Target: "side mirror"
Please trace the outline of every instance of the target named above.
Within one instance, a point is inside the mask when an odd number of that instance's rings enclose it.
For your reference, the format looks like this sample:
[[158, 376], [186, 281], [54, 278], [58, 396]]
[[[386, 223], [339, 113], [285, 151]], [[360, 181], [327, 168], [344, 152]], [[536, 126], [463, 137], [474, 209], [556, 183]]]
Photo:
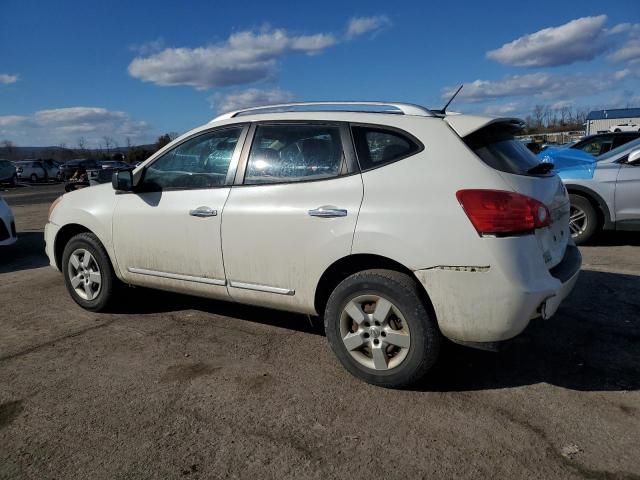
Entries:
[[638, 150], [633, 150], [629, 155], [628, 157], [627, 164], [636, 165], [640, 165], [640, 149], [636, 149]]
[[112, 188], [118, 192], [129, 192], [133, 190], [133, 178], [131, 170], [121, 170], [113, 173], [112, 178]]

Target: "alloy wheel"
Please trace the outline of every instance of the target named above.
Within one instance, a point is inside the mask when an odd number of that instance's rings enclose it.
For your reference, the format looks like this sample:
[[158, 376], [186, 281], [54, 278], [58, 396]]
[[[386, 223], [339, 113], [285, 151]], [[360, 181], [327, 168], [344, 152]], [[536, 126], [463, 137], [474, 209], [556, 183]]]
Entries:
[[582, 234], [586, 229], [588, 225], [588, 218], [586, 213], [581, 208], [571, 205], [570, 211], [569, 224], [570, 231], [573, 238], [574, 238]]
[[343, 309], [340, 320], [340, 333], [344, 346], [352, 357], [359, 363], [368, 368], [376, 370], [389, 370], [400, 365], [407, 355], [411, 344], [409, 327], [399, 308], [387, 299], [377, 295], [362, 295], [353, 298], [347, 302]]
[[102, 279], [101, 272], [97, 262], [93, 256], [88, 250], [79, 248], [73, 251], [69, 258], [68, 267], [68, 273], [71, 285], [79, 297], [85, 300], [94, 300], [99, 294], [101, 289]]

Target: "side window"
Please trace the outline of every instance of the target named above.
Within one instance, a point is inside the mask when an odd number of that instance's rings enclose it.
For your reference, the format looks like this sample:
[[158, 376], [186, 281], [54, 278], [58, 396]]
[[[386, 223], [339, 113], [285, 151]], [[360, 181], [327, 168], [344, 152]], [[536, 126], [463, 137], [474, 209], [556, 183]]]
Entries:
[[401, 134], [395, 131], [372, 127], [358, 126], [353, 126], [352, 131], [359, 163], [362, 170], [374, 168], [414, 154], [421, 150], [421, 146], [407, 136]]
[[182, 143], [166, 153], [151, 164], [145, 171], [142, 186], [142, 190], [183, 189], [195, 189], [215, 187], [224, 185], [229, 165], [243, 127], [234, 127], [197, 136]]
[[343, 159], [343, 151], [340, 136], [340, 127], [333, 125], [303, 125], [284, 124], [280, 125], [258, 125], [248, 160], [244, 184], [261, 184], [291, 182], [329, 178], [339, 175]]

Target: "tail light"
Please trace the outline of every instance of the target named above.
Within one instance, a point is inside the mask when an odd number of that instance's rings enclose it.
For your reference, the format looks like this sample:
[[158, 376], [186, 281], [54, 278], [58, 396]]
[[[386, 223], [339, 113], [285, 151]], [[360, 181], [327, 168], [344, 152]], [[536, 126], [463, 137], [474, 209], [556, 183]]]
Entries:
[[529, 232], [550, 225], [550, 214], [548, 209], [544, 204], [533, 198], [512, 192], [493, 190], [461, 190], [456, 193], [457, 198], [471, 222], [479, 234], [513, 234]]

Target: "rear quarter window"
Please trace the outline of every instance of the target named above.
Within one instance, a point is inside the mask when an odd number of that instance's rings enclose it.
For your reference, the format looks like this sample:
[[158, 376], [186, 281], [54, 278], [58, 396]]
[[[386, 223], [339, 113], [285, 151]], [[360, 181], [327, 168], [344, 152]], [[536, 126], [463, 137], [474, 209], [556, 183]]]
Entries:
[[[469, 135], [463, 139], [466, 145], [487, 165], [497, 170], [508, 173], [520, 175], [530, 175], [529, 170], [541, 163], [540, 159], [528, 149], [526, 145], [516, 139], [510, 129], [498, 124], [486, 127]], [[535, 176], [550, 175], [551, 174], [535, 174]]]
[[399, 131], [383, 128], [364, 126], [352, 126], [352, 133], [361, 170], [366, 170], [388, 164], [415, 154], [425, 148], [418, 141], [407, 134]]

